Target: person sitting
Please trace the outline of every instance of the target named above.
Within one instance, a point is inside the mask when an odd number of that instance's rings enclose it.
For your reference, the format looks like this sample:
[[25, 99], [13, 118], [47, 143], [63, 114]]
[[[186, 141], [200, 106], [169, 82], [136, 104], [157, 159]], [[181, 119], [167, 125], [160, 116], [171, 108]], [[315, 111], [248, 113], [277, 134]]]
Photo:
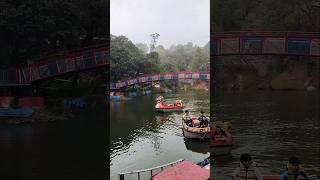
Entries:
[[200, 128], [208, 127], [209, 123], [206, 116], [205, 116], [203, 111], [201, 111], [200, 113], [200, 117], [199, 115], [198, 119], [200, 122]]
[[192, 119], [191, 127], [201, 128], [200, 127], [200, 121], [197, 119]]
[[216, 127], [216, 131], [214, 132], [213, 136], [215, 140], [224, 140], [222, 141], [226, 140], [226, 135], [225, 131], [223, 131], [221, 127]]
[[192, 124], [192, 119], [189, 115], [189, 112], [190, 111], [186, 110], [184, 116], [183, 114], [183, 118], [182, 118], [185, 123], [187, 126], [191, 126]]
[[183, 107], [182, 106], [182, 101], [180, 100], [176, 100], [175, 106]]
[[300, 179], [303, 179], [305, 175], [305, 180], [306, 179], [308, 179], [306, 175], [304, 173], [302, 167], [300, 165], [300, 161], [297, 157], [293, 156], [292, 156], [287, 164], [287, 171], [286, 171], [280, 176], [280, 180], [296, 180], [300, 175]]
[[238, 167], [235, 171], [233, 176], [233, 180], [262, 180], [262, 177], [260, 173], [256, 167], [256, 163], [252, 161], [252, 159], [250, 155], [245, 153], [240, 156], [240, 167]]

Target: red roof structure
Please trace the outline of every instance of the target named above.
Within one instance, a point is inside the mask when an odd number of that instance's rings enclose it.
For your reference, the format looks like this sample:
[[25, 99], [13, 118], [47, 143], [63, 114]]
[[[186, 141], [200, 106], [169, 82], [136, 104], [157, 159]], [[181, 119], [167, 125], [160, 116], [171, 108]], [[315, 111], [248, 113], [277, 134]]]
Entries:
[[174, 166], [164, 170], [161, 172], [151, 177], [150, 180], [207, 180], [210, 176], [210, 171], [207, 169], [202, 168], [199, 166], [190, 161], [186, 160], [183, 161], [175, 165]]

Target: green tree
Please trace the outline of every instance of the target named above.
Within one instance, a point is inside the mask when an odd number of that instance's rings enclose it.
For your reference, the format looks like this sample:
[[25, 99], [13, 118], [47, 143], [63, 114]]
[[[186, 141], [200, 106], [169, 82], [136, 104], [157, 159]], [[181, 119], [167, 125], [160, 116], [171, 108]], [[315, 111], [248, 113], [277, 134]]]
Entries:
[[191, 69], [191, 70], [196, 71], [208, 71], [209, 69], [209, 58], [207, 57], [206, 56], [201, 48], [198, 47], [196, 50], [196, 51], [192, 60]]
[[134, 45], [139, 48], [144, 54], [147, 54], [149, 50], [148, 45], [144, 43], [138, 43]]
[[159, 56], [157, 52], [152, 52], [148, 54], [144, 55], [144, 53], [130, 41], [127, 37], [123, 36], [115, 36], [111, 35], [110, 64], [110, 72], [111, 76], [110, 78], [112, 82], [116, 82], [116, 81], [130, 78], [138, 75], [143, 74], [155, 73], [160, 72], [159, 60]]

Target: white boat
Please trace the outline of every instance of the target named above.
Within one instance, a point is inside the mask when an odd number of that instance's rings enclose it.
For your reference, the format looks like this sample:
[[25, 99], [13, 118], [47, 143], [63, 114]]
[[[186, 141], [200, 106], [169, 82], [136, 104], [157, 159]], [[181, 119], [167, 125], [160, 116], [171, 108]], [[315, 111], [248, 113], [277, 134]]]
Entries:
[[182, 121], [183, 131], [183, 133], [184, 137], [192, 139], [207, 139], [211, 138], [210, 129], [210, 127], [209, 126], [204, 128], [191, 127], [186, 125], [184, 121]]

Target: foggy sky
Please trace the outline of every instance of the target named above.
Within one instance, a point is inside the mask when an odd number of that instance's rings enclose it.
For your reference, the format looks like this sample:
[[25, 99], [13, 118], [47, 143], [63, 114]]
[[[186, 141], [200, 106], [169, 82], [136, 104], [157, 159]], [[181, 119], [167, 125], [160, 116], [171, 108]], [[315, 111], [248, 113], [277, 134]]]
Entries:
[[159, 36], [157, 45], [162, 44], [167, 48], [175, 44], [186, 44], [187, 42], [191, 42], [200, 46], [204, 46], [209, 41], [210, 35], [210, 1], [208, 0], [110, 0], [110, 30], [112, 35], [123, 35], [129, 38], [134, 43], [143, 43], [150, 44], [150, 34], [156, 32], [161, 35]]

